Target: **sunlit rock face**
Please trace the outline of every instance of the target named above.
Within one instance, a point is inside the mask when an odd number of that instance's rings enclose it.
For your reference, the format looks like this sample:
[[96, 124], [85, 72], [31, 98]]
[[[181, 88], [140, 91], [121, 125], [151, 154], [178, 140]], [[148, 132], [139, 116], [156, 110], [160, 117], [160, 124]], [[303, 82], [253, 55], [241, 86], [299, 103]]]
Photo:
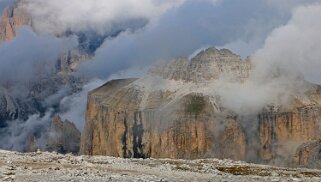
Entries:
[[273, 163], [279, 163], [281, 159], [290, 156], [294, 155], [299, 146], [303, 143], [308, 141], [315, 140], [321, 137], [320, 129], [321, 115], [321, 108], [313, 106], [303, 106], [300, 108], [295, 108], [294, 110], [286, 112], [271, 112], [263, 113], [259, 115], [260, 126], [259, 130], [260, 136], [260, 145], [261, 143], [260, 158], [263, 160], [270, 161]]
[[[149, 157], [162, 158], [190, 158], [192, 159], [217, 156], [223, 158], [231, 158], [239, 160], [244, 159], [245, 155], [245, 137], [240, 126], [233, 117], [227, 118], [225, 123], [221, 123], [216, 117], [213, 107], [206, 97], [195, 93], [188, 94], [177, 100], [172, 102], [171, 98], [173, 93], [165, 92], [152, 93], [143, 101], [143, 92], [131, 87], [135, 84], [134, 80], [117, 80], [109, 83], [91, 93], [88, 98], [87, 122], [82, 136], [81, 151], [82, 154], [102, 155], [143, 158]], [[148, 108], [141, 108], [142, 101]]]
[[19, 2], [5, 9], [1, 18], [0, 19], [0, 40], [7, 41], [8, 41], [12, 40], [15, 36], [18, 29], [23, 26], [31, 26], [32, 24], [32, 19], [30, 15], [24, 9], [23, 11], [23, 7], [26, 4], [20, 1]]
[[[305, 99], [295, 96], [291, 97], [290, 104], [286, 106], [274, 105], [264, 107], [261, 111], [250, 115], [237, 114], [224, 106], [219, 96], [215, 91], [211, 92], [212, 86], [223, 77], [232, 82], [242, 83], [247, 80], [251, 71], [251, 64], [250, 60], [242, 61], [238, 56], [226, 49], [220, 50], [211, 48], [201, 52], [191, 60], [181, 58], [157, 67], [151, 68], [148, 75], [140, 79], [113, 80], [89, 93], [88, 98], [85, 129], [82, 134], [80, 154], [107, 155], [122, 157], [144, 158], [148, 157], [159, 158], [186, 158], [191, 159], [213, 157], [264, 163], [287, 166], [303, 166], [302, 161], [310, 161], [303, 164], [308, 167], [312, 167], [314, 162], [308, 158], [316, 153], [306, 152], [306, 148], [301, 149], [303, 143], [321, 138], [320, 120], [321, 116], [321, 92], [319, 86], [314, 86], [312, 90], [306, 93]], [[318, 147], [313, 147], [313, 151]]]

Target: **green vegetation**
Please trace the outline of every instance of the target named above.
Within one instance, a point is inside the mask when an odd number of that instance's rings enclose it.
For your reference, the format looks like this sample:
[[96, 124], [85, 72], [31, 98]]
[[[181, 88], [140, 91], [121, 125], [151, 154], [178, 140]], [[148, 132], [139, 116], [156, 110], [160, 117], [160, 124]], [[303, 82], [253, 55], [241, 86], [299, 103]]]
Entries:
[[195, 114], [196, 116], [200, 114], [202, 112], [205, 107], [205, 103], [206, 103], [203, 96], [195, 95], [191, 95], [193, 96], [189, 96], [186, 101], [185, 106], [185, 112], [187, 112], [191, 114]]

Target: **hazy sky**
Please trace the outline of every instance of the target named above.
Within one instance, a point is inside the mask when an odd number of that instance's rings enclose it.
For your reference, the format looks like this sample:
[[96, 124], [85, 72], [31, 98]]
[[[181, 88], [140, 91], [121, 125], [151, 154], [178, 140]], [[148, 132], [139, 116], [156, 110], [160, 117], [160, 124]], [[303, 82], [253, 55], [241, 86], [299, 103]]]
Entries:
[[0, 13], [2, 14], [4, 7], [5, 9], [8, 5], [13, 4], [11, 3], [15, 1], [13, 0], [0, 0]]
[[[298, 7], [312, 4], [316, 7], [318, 1], [314, 0], [241, 0], [146, 0], [139, 1], [131, 0], [118, 1], [108, 0], [72, 0], [68, 1], [62, 0], [23, 0], [30, 4], [25, 8], [33, 16], [33, 24], [38, 36], [51, 36], [69, 31], [74, 32], [93, 32], [106, 37], [111, 33], [119, 30], [123, 31], [118, 36], [106, 39], [102, 45], [97, 50], [91, 62], [86, 63], [81, 66], [81, 73], [106, 79], [113, 73], [136, 66], [146, 66], [160, 60], [169, 60], [175, 57], [183, 56], [187, 57], [199, 48], [212, 46], [229, 48], [243, 57], [251, 55], [264, 46], [265, 41], [274, 29], [286, 24], [292, 17], [293, 11]], [[32, 51], [21, 51], [20, 56], [16, 56], [17, 60], [23, 57], [38, 56], [44, 52], [40, 48]], [[3, 69], [15, 72], [14, 68], [6, 69], [4, 65], [9, 60], [5, 57], [0, 57], [0, 63]], [[10, 1], [0, 0], [0, 9]], [[56, 40], [52, 39], [53, 43], [50, 49], [61, 50], [54, 46]], [[44, 40], [48, 44], [49, 39], [38, 38], [38, 43], [41, 47], [39, 40]], [[28, 36], [31, 34], [21, 33], [20, 36]], [[7, 48], [0, 45], [0, 51]], [[16, 43], [17, 48], [21, 50], [21, 46]], [[13, 44], [10, 48], [14, 50]]]

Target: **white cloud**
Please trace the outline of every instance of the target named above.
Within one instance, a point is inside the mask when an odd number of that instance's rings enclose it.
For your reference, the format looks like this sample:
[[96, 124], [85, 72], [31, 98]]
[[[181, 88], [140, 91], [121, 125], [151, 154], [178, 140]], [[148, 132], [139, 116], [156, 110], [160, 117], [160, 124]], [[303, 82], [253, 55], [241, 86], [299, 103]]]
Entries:
[[184, 0], [129, 0], [113, 1], [115, 0], [45, 0], [47, 1], [39, 0], [26, 0], [29, 4], [27, 8], [32, 15], [36, 29], [49, 32], [60, 33], [67, 30], [76, 31], [98, 30], [101, 34], [111, 29], [116, 24], [128, 23], [128, 21], [143, 19], [146, 20], [150, 20], [156, 18], [169, 9], [173, 7], [178, 6], [184, 2]]
[[31, 29], [27, 27], [23, 27], [17, 32], [17, 36], [11, 41], [0, 44], [0, 83], [4, 82], [9, 81], [18, 85], [22, 83], [41, 78], [41, 76], [46, 76], [53, 72], [55, 67], [56, 61], [60, 54], [64, 53], [65, 50], [71, 49], [77, 46], [77, 41], [73, 37], [67, 38], [59, 38], [46, 34], [35, 34]]
[[256, 52], [254, 57], [256, 69], [255, 70], [255, 76], [259, 79], [270, 79], [282, 77], [286, 77], [288, 79], [294, 80], [303, 75], [307, 80], [321, 84], [321, 39], [321, 5], [315, 4], [314, 5], [302, 6], [295, 10], [291, 19], [287, 24], [274, 30], [266, 40], [264, 47]]

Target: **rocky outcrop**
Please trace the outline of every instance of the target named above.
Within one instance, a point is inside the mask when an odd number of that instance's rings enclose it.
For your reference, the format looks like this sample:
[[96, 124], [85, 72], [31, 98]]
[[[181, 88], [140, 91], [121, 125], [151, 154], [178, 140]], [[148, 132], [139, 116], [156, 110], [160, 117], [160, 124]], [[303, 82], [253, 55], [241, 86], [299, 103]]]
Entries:
[[26, 6], [24, 2], [19, 1], [19, 2], [7, 8], [3, 11], [3, 14], [0, 20], [0, 40], [7, 41], [9, 41], [14, 38], [18, 29], [23, 26], [31, 26], [32, 24], [32, 20], [30, 14], [26, 12], [23, 8], [23, 6]]
[[18, 105], [16, 101], [10, 96], [6, 90], [6, 89], [0, 87], [0, 122], [2, 126], [4, 123], [4, 121], [11, 119], [16, 119], [18, 116]]
[[242, 61], [240, 57], [229, 50], [225, 49], [219, 50], [215, 48], [209, 48], [209, 49], [202, 51], [196, 56], [190, 60], [183, 58], [178, 59], [166, 64], [161, 66], [157, 65], [150, 70], [151, 75], [160, 76], [165, 79], [190, 81], [195, 82], [200, 82], [227, 77], [227, 79], [234, 81], [242, 81], [250, 76], [251, 65], [250, 61]]
[[80, 132], [73, 123], [67, 120], [63, 122], [59, 116], [55, 116], [52, 121], [47, 136], [45, 150], [48, 151], [55, 151], [61, 153], [72, 153], [76, 154], [79, 152], [80, 138], [81, 133]]
[[283, 160], [289, 163], [291, 157], [295, 154], [297, 148], [303, 143], [311, 140], [315, 140], [321, 137], [321, 130], [320, 126], [321, 118], [321, 109], [319, 106], [315, 107], [309, 106], [298, 108], [294, 110], [287, 112], [272, 112], [264, 113], [259, 115], [259, 119], [260, 125], [259, 124], [260, 142], [261, 147], [260, 154], [260, 159], [274, 163], [279, 163], [279, 159], [280, 160], [288, 158], [289, 160]]
[[292, 159], [292, 166], [306, 167], [315, 168], [321, 168], [321, 140], [319, 139], [320, 140], [315, 140], [304, 143], [298, 147], [295, 154]]
[[[242, 160], [246, 158], [246, 138], [243, 129], [235, 116], [216, 112], [219, 108], [213, 103], [213, 99], [201, 93], [186, 91], [176, 84], [181, 81], [185, 82], [202, 83], [207, 80], [216, 79], [235, 69], [239, 68], [243, 69], [234, 76], [233, 80], [241, 81], [248, 76], [250, 69], [250, 62], [241, 62], [240, 57], [225, 49], [221, 50], [212, 48], [202, 52], [190, 61], [185, 59], [179, 59], [162, 67], [150, 69], [150, 77], [137, 80], [132, 79], [112, 81], [90, 93], [88, 99], [86, 125], [83, 133], [80, 154], [109, 155], [123, 157], [135, 157], [144, 158], [148, 157], [163, 158], [203, 158], [208, 157], [231, 158], [237, 160]], [[158, 86], [149, 85], [154, 83]]]
[[[320, 122], [321, 114], [321, 92], [319, 86], [311, 86], [315, 88], [306, 93], [305, 99], [293, 95], [289, 106], [284, 107], [274, 105], [268, 106], [260, 112], [250, 116], [246, 115], [237, 115], [223, 107], [220, 97], [214, 94], [209, 94], [208, 90], [213, 88], [210, 84], [223, 77], [233, 82], [243, 83], [249, 75], [251, 70], [251, 61], [243, 61], [236, 55], [225, 49], [221, 50], [211, 48], [202, 52], [190, 60], [182, 58], [158, 67], [152, 68], [149, 75], [140, 79], [114, 80], [89, 93], [88, 98], [85, 129], [82, 134], [80, 154], [107, 155], [122, 157], [144, 158], [148, 157], [159, 158], [187, 158], [191, 159], [212, 157], [221, 158], [228, 158], [236, 160], [243, 160], [260, 163], [288, 166], [302, 166], [302, 161], [310, 161], [303, 164], [308, 167], [313, 167], [311, 158], [317, 152], [306, 152], [306, 148], [300, 149], [303, 143], [321, 138]], [[316, 146], [308, 151], [317, 151]]]
[[235, 120], [235, 118], [227, 118], [227, 122], [223, 124], [217, 119], [212, 106], [204, 95], [192, 94], [186, 95], [176, 102], [172, 103], [170, 99], [171, 94], [161, 92], [151, 94], [145, 102], [148, 108], [140, 110], [140, 105], [143, 93], [129, 86], [135, 81], [133, 80], [119, 80], [112, 81], [90, 93], [88, 101], [85, 131], [82, 133], [81, 154], [102, 155], [108, 155], [122, 157], [129, 157], [144, 158], [148, 157], [159, 158], [199, 158], [210, 157], [231, 158], [239, 160], [244, 159], [245, 155], [245, 136], [239, 124]]
[[32, 103], [28, 103], [22, 102], [18, 99], [11, 95], [7, 89], [3, 87], [0, 86], [0, 128], [5, 127], [6, 125], [6, 121], [10, 120], [21, 119], [27, 119], [28, 115], [28, 114], [36, 112], [32, 105]]

